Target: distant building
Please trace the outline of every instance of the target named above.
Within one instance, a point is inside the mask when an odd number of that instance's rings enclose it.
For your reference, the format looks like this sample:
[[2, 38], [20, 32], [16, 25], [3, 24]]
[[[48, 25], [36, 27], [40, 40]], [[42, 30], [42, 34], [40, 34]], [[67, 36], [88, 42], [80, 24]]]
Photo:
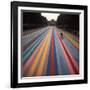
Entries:
[[53, 19], [50, 21], [48, 21], [48, 25], [51, 26], [55, 26], [56, 25], [56, 21], [54, 21]]

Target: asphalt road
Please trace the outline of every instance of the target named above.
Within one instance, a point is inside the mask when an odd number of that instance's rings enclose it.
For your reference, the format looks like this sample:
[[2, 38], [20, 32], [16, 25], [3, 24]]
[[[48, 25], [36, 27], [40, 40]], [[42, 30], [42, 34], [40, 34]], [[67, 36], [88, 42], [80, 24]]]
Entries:
[[[22, 76], [28, 76], [26, 77], [36, 76], [40, 76], [57, 75], [65, 75], [78, 74], [79, 72], [79, 39], [75, 36], [65, 31], [59, 29], [54, 26], [49, 26], [47, 27], [36, 30], [35, 29], [32, 33], [28, 33], [28, 34], [22, 36]], [[63, 33], [63, 36], [61, 36], [61, 33]]]

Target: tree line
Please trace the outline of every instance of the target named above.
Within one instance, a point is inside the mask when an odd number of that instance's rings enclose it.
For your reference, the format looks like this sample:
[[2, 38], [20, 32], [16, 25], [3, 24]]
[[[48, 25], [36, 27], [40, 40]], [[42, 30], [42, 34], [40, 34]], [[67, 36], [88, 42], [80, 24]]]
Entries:
[[70, 32], [77, 32], [75, 33], [79, 32], [79, 15], [73, 14], [62, 14], [58, 16], [56, 24], [58, 28], [63, 28], [63, 30], [66, 30]]
[[40, 15], [42, 14], [34, 12], [28, 12], [30, 13], [26, 12], [24, 13], [23, 14], [23, 30], [28, 30], [34, 28], [43, 27], [47, 25], [47, 21], [46, 17]]
[[23, 29], [24, 31], [27, 30], [34, 28], [44, 27], [48, 25], [54, 25], [58, 27], [59, 28], [63, 28], [63, 30], [66, 30], [70, 32], [77, 33], [79, 32], [79, 15], [73, 14], [63, 14], [63, 13], [58, 16], [56, 21], [53, 20], [53, 19], [50, 21], [47, 20], [46, 17], [42, 16], [41, 13], [35, 12], [24, 12], [23, 15]]

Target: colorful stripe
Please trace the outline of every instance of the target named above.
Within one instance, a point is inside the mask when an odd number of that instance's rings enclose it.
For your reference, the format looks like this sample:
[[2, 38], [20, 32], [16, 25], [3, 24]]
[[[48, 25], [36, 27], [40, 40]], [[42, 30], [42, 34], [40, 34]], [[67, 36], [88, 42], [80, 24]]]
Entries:
[[[80, 42], [75, 40], [78, 40], [73, 38], [76, 38], [71, 34], [67, 34], [67, 32], [59, 30], [55, 27], [54, 26], [51, 26], [44, 28], [31, 33], [28, 35], [24, 35], [22, 39], [23, 42], [22, 43], [24, 43], [24, 40], [26, 44], [22, 44], [22, 48], [24, 48], [22, 52], [22, 76], [25, 77], [39, 76], [43, 76], [60, 75], [66, 75], [75, 74], [79, 74], [79, 50], [76, 49], [80, 47], [75, 46], [77, 45], [75, 44]], [[61, 32], [65, 33], [64, 34], [64, 39], [61, 38], [60, 33]], [[71, 39], [69, 38], [74, 37]], [[26, 41], [25, 40], [29, 40], [27, 41], [29, 42]], [[73, 54], [77, 53], [76, 54], [76, 55]], [[32, 36], [33, 34], [33, 38]], [[30, 37], [30, 41], [29, 39]]]

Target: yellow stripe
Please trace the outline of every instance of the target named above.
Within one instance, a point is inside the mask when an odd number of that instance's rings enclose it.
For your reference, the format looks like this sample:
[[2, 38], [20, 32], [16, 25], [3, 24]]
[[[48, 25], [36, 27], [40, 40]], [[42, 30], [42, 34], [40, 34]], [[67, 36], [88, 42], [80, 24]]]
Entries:
[[75, 47], [79, 48], [79, 43], [77, 42], [72, 38], [67, 35], [67, 32], [60, 30], [60, 32], [62, 32], [67, 39], [69, 39], [72, 44], [76, 46]]
[[65, 34], [65, 35], [71, 42], [73, 44], [78, 48], [79, 48], [79, 44], [71, 38]]
[[36, 56], [33, 64], [29, 69], [27, 75], [28, 76], [32, 76], [35, 70], [39, 60], [41, 55], [43, 52], [43, 50], [45, 46], [47, 40], [49, 36], [49, 34], [47, 34], [47, 37], [46, 35], [45, 40], [42, 46], [37, 54], [37, 56]]
[[49, 35], [46, 46], [45, 47], [44, 53], [43, 53], [41, 61], [36, 73], [36, 76], [39, 76], [43, 74], [44, 67], [45, 61], [47, 57], [45, 56], [47, 56], [49, 47], [51, 34], [49, 32]]
[[73, 35], [66, 31], [63, 31], [67, 34], [71, 37], [71, 38], [76, 40], [76, 39]]

